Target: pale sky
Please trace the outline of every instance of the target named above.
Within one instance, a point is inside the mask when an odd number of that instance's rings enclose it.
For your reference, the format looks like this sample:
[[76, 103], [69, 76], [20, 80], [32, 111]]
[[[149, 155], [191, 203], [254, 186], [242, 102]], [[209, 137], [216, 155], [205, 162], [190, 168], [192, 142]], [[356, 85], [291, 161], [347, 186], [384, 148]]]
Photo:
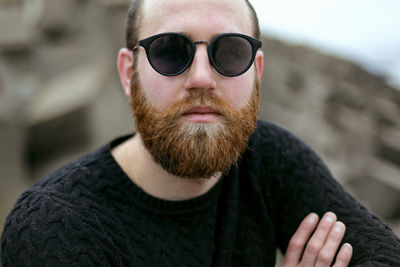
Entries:
[[388, 77], [389, 82], [400, 88], [400, 0], [290, 0], [250, 0], [257, 12], [263, 32], [296, 43], [308, 44], [326, 52], [351, 59], [359, 63], [369, 70], [381, 73]]

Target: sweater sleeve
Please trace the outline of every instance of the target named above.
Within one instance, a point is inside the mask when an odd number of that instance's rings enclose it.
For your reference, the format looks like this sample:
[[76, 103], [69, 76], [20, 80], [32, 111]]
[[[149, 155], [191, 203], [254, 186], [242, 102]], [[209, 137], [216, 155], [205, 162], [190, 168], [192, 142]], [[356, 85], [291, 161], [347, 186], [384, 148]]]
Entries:
[[315, 212], [321, 217], [326, 211], [333, 211], [346, 226], [346, 232], [343, 242], [348, 242], [354, 247], [351, 266], [400, 266], [400, 242], [391, 229], [361, 205], [343, 189], [341, 185], [333, 178], [328, 170], [315, 153], [294, 136], [280, 128], [277, 132], [264, 133], [269, 137], [274, 136], [273, 141], [268, 144], [268, 150], [261, 153], [266, 155], [262, 163], [264, 176], [270, 181], [264, 195], [269, 196], [267, 201], [272, 208], [277, 244], [284, 253], [289, 241], [304, 217], [311, 212]]
[[113, 245], [101, 229], [101, 228], [92, 225], [93, 219], [88, 220], [81, 214], [76, 212], [60, 199], [47, 193], [39, 192], [28, 192], [23, 194], [7, 218], [1, 241], [1, 262], [4, 267], [13, 266], [113, 266], [118, 265], [117, 253], [113, 250]]

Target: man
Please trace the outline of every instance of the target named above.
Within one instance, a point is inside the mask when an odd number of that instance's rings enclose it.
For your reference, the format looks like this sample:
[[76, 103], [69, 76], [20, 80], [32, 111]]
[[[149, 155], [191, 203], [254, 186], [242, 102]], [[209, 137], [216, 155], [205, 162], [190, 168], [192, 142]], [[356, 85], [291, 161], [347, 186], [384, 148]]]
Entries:
[[8, 217], [2, 238], [2, 261], [5, 266], [156, 266], [273, 266], [275, 262], [275, 249], [280, 248], [285, 254], [284, 266], [400, 266], [400, 241], [385, 225], [363, 208], [338, 185], [315, 154], [295, 137], [277, 126], [256, 119], [260, 92], [260, 80], [263, 69], [263, 55], [260, 49], [258, 21], [251, 5], [245, 0], [138, 0], [133, 2], [129, 15], [127, 31], [127, 48], [119, 51], [118, 68], [125, 92], [130, 98], [139, 131], [134, 135], [117, 139], [99, 150], [65, 166], [23, 194]]

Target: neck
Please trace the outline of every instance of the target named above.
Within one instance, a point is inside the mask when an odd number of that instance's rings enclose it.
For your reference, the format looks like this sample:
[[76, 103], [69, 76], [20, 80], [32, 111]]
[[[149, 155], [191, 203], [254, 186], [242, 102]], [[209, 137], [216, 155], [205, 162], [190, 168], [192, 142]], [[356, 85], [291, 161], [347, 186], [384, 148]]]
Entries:
[[138, 134], [112, 149], [111, 153], [117, 162], [131, 180], [138, 186], [147, 193], [158, 198], [175, 201], [189, 199], [202, 195], [212, 188], [217, 182], [222, 175], [219, 173], [209, 178], [195, 178], [191, 179], [179, 177], [172, 175], [163, 169], [160, 165], [155, 162], [150, 154], [143, 144], [140, 135]]

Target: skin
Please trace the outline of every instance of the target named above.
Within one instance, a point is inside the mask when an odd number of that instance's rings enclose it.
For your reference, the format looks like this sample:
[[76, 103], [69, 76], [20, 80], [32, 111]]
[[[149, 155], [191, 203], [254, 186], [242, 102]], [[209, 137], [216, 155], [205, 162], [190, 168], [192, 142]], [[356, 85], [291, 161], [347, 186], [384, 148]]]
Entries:
[[[309, 214], [302, 222], [290, 241], [287, 249], [284, 262], [282, 267], [303, 266], [315, 266], [319, 267], [328, 266], [332, 266], [333, 260], [345, 232], [345, 226], [342, 222], [338, 221], [336, 215], [331, 212], [327, 212], [319, 222], [318, 217], [315, 213]], [[343, 267], [348, 266], [352, 256], [352, 246], [346, 242], [340, 249], [333, 267]]]
[[[256, 60], [257, 70], [254, 66], [244, 74], [233, 78], [228, 78], [221, 75], [210, 65], [206, 45], [197, 45], [195, 57], [191, 67], [184, 73], [175, 77], [168, 77], [158, 74], [150, 65], [142, 47], [138, 55], [138, 62], [137, 67], [147, 98], [160, 110], [164, 110], [173, 102], [184, 97], [191, 90], [209, 90], [222, 97], [231, 104], [233, 108], [239, 110], [247, 103], [252, 89], [253, 80], [257, 71], [257, 79], [261, 78], [263, 67], [262, 53], [258, 52]], [[221, 33], [233, 32], [251, 35], [252, 29], [247, 7], [243, 1], [195, 1], [158, 1], [150, 0], [144, 2], [143, 11], [145, 15], [143, 19], [144, 23], [139, 34], [139, 40], [162, 32], [182, 32], [194, 40], [210, 41], [213, 37]], [[236, 21], [241, 23], [230, 23]]]
[[[143, 48], [139, 48], [137, 55], [137, 68], [144, 92], [149, 101], [160, 111], [165, 110], [174, 102], [183, 98], [193, 90], [206, 90], [223, 98], [235, 109], [239, 110], [246, 104], [251, 93], [254, 77], [260, 81], [263, 69], [263, 55], [260, 50], [256, 56], [255, 63], [247, 72], [237, 77], [230, 78], [220, 75], [209, 63], [206, 45], [197, 45], [195, 57], [191, 66], [181, 75], [170, 77], [160, 75], [151, 67], [147, 59]], [[139, 40], [162, 32], [180, 32], [186, 34], [195, 41], [201, 40], [208, 41], [218, 34], [230, 32], [240, 33], [252, 36], [252, 27], [247, 6], [242, 0], [145, 0], [142, 11], [144, 15], [139, 35]], [[204, 194], [217, 182], [221, 175], [217, 174], [207, 179], [184, 179], [171, 175], [154, 162], [151, 156], [142, 143], [140, 135], [135, 136], [113, 149], [112, 153], [115, 159], [131, 180], [148, 193], [156, 197], [168, 200], [185, 200]], [[311, 214], [305, 218], [290, 241], [283, 266], [330, 266], [337, 251], [344, 234], [345, 228], [344, 224], [336, 221], [336, 216], [332, 213], [327, 213], [318, 224], [317, 215]], [[121, 49], [118, 56], [118, 69], [123, 87], [127, 96], [130, 96], [130, 79], [132, 74], [133, 58], [132, 52], [126, 49]], [[347, 266], [351, 258], [352, 252], [350, 245], [346, 244], [341, 247], [334, 267]], [[202, 118], [211, 123], [219, 118], [208, 115]], [[202, 120], [201, 115], [196, 114], [195, 120]], [[194, 119], [189, 117], [181, 119]]]
[[[255, 63], [247, 72], [237, 77], [229, 78], [221, 75], [213, 68], [209, 62], [206, 45], [196, 45], [196, 54], [190, 67], [180, 75], [172, 77], [166, 77], [156, 72], [148, 62], [144, 49], [140, 47], [137, 56], [137, 69], [144, 93], [149, 101], [156, 109], [163, 111], [176, 101], [184, 98], [193, 90], [206, 90], [223, 98], [236, 110], [243, 108], [248, 101], [252, 91], [254, 79], [261, 79], [263, 68], [263, 55], [260, 50], [256, 56]], [[148, 0], [144, 2], [142, 11], [144, 15], [139, 34], [139, 40], [162, 32], [182, 32], [194, 40], [200, 40], [209, 41], [218, 34], [229, 32], [233, 32], [252, 35], [252, 25], [246, 4], [240, 0], [225, 0], [215, 1], [209, 0], [195, 1], [179, 0], [175, 1], [161, 0]], [[148, 193], [160, 198], [171, 200], [182, 200], [198, 196], [205, 193], [217, 182], [221, 175], [217, 174], [210, 179], [182, 179], [171, 175], [154, 162], [142, 143], [140, 135], [138, 134], [130, 140], [115, 148], [112, 152], [117, 161], [132, 180]], [[125, 93], [129, 96], [133, 62], [134, 62], [132, 52], [126, 49], [121, 49], [118, 58], [118, 68], [121, 80]], [[210, 114], [206, 114], [201, 118], [198, 113], [195, 119], [199, 121], [203, 119], [210, 120]], [[181, 119], [190, 120], [194, 117], [188, 116]], [[210, 124], [219, 119], [215, 115]]]

